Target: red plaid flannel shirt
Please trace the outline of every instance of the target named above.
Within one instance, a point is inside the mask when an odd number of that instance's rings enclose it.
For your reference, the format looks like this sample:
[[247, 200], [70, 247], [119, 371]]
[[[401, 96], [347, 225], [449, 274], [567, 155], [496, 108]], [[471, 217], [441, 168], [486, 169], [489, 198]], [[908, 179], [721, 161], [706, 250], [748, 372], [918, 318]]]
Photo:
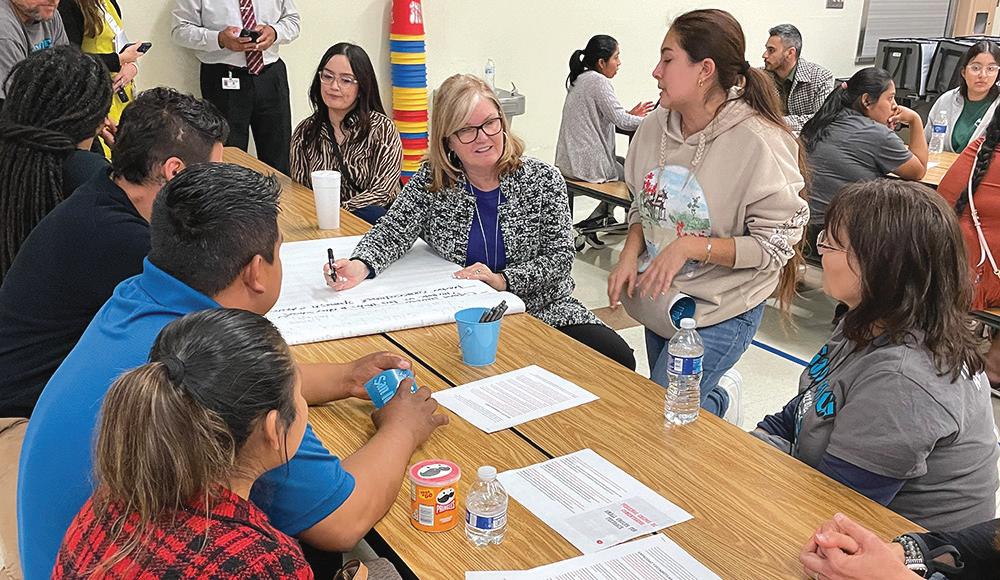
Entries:
[[[173, 516], [167, 515], [143, 544], [140, 550], [114, 566], [105, 577], [139, 579], [168, 578], [295, 578], [312, 579], [313, 575], [297, 542], [271, 526], [266, 516], [259, 508], [226, 489], [221, 489], [207, 519], [203, 501], [197, 499]], [[129, 518], [120, 537], [110, 535], [110, 522], [120, 515], [119, 507], [112, 505], [107, 516], [99, 519], [91, 498], [71, 524], [63, 541], [53, 573], [53, 578], [86, 578], [99, 562], [111, 557], [126, 539], [136, 534], [136, 517]]]

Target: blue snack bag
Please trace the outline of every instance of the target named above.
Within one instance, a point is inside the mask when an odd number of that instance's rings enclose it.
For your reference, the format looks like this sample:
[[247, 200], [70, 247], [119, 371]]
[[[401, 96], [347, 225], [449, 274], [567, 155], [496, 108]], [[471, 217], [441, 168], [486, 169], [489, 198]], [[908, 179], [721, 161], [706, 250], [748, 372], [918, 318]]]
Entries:
[[[382, 372], [371, 379], [365, 384], [365, 388], [377, 410], [381, 408], [395, 395], [400, 383], [407, 378], [414, 379], [414, 375], [410, 370], [398, 369], [391, 369]], [[416, 392], [418, 388], [415, 382], [411, 385], [411, 392]]]

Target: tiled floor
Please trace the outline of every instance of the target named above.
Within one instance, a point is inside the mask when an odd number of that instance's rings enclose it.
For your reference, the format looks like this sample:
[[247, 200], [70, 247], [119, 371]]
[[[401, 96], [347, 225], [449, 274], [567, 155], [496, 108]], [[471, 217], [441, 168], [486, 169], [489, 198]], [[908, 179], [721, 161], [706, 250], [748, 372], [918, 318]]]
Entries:
[[[755, 338], [755, 342], [807, 362], [824, 343], [832, 330], [831, 321], [835, 305], [822, 291], [821, 273], [817, 268], [809, 267], [799, 296], [791, 308], [790, 316], [786, 317], [772, 304], [768, 303], [762, 325]], [[736, 366], [744, 378], [742, 427], [750, 431], [764, 415], [776, 412], [795, 395], [802, 366], [756, 344], [750, 347]], [[625, 236], [601, 236], [608, 246], [601, 249], [587, 248], [577, 254], [573, 269], [576, 288], [574, 295], [590, 309], [595, 310], [607, 307], [607, 276], [616, 263]], [[637, 372], [649, 377], [642, 326], [638, 326], [618, 331], [634, 350], [638, 364]], [[575, 203], [574, 222], [587, 218], [597, 203], [589, 198], [577, 197]], [[1000, 399], [993, 397], [994, 417], [1000, 419]], [[619, 208], [616, 215], [620, 221], [625, 217]]]

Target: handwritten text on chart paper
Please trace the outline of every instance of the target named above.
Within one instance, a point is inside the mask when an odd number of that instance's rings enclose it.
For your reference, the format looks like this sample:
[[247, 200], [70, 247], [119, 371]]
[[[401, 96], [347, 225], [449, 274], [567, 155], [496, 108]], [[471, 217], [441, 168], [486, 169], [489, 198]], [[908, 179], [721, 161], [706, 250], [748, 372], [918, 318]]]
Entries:
[[510, 293], [500, 293], [478, 280], [456, 280], [453, 276], [461, 267], [437, 255], [423, 242], [418, 240], [410, 251], [376, 277], [346, 291], [337, 292], [327, 286], [322, 269], [328, 247], [339, 257], [349, 258], [361, 237], [356, 236], [284, 243], [281, 250], [284, 273], [281, 294], [277, 303], [267, 316], [279, 329], [289, 344], [302, 344], [453, 322], [455, 311], [471, 307], [491, 307], [505, 299], [513, 312], [524, 312], [524, 303]]

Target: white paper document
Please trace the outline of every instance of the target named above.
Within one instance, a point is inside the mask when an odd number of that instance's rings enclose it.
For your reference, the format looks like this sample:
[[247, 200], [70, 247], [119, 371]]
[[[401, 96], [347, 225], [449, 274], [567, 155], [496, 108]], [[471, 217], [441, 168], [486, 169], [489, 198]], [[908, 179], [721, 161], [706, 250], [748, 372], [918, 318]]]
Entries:
[[519, 424], [586, 403], [597, 400], [597, 396], [545, 369], [534, 365], [521, 369], [436, 392], [433, 396], [438, 402], [485, 432], [490, 433], [509, 428]]
[[687, 520], [692, 516], [671, 502], [662, 497], [590, 449], [580, 451], [531, 466], [501, 473], [498, 477], [509, 494], [585, 554], [595, 552]]
[[456, 311], [472, 307], [492, 307], [505, 299], [509, 307], [508, 313], [524, 312], [524, 303], [513, 294], [497, 291], [480, 281], [455, 279], [452, 275], [462, 267], [437, 255], [423, 241], [418, 240], [411, 250], [376, 277], [346, 291], [336, 292], [327, 286], [323, 273], [323, 265], [327, 260], [327, 248], [332, 249], [336, 258], [349, 258], [361, 237], [353, 236], [284, 243], [281, 247], [283, 279], [280, 298], [266, 317], [275, 324], [289, 344], [301, 344], [453, 322]]
[[718, 576], [665, 536], [659, 534], [613, 547], [595, 554], [586, 555], [524, 571], [506, 572], [467, 572], [464, 580], [579, 580], [718, 580]]

